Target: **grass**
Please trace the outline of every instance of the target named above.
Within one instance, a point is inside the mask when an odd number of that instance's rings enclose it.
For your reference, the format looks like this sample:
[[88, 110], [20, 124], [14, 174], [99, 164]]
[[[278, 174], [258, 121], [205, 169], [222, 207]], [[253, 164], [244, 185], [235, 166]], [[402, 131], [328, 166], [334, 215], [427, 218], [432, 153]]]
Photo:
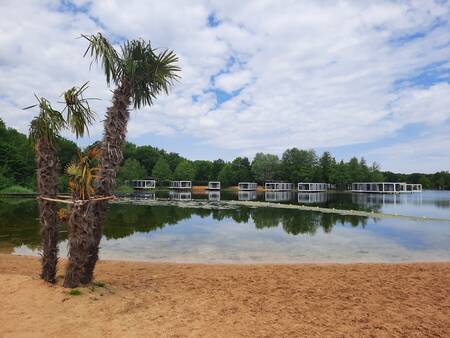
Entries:
[[76, 289], [71, 289], [68, 293], [69, 295], [74, 296], [78, 296], [82, 294], [82, 292], [80, 290]]
[[105, 283], [99, 281], [96, 281], [92, 282], [92, 285], [95, 287], [103, 288], [105, 287]]
[[24, 193], [22, 194], [29, 193], [34, 193], [34, 191], [26, 187], [25, 187], [18, 185], [13, 185], [0, 190], [0, 194], [4, 194], [19, 193]]

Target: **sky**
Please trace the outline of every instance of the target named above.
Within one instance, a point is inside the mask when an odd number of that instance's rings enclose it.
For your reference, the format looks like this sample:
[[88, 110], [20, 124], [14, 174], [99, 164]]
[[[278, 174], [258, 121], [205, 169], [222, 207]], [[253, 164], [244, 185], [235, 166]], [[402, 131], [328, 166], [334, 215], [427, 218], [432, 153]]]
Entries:
[[232, 159], [238, 156], [252, 157], [258, 152], [281, 154], [288, 148], [314, 149], [319, 153], [328, 150], [339, 160], [355, 156], [379, 163], [382, 169], [400, 172], [432, 172], [450, 169], [450, 4], [446, 1], [226, 1], [148, 1], [142, 0], [66, 1], [0, 0], [0, 116], [7, 125], [26, 133], [35, 111], [21, 109], [34, 103], [34, 94], [48, 98], [57, 109], [62, 91], [89, 81], [88, 96], [101, 99], [92, 103], [98, 119], [90, 131], [90, 137], [76, 141], [81, 147], [101, 138], [103, 117], [111, 99], [111, 93], [101, 69], [82, 56], [88, 44], [79, 35], [101, 32], [111, 40], [118, 49], [125, 39], [141, 38], [151, 41], [153, 48], [174, 50], [180, 58], [181, 79], [175, 83], [169, 95], [160, 95], [153, 106], [131, 111], [127, 140], [140, 145], [148, 144], [176, 152], [190, 159]]

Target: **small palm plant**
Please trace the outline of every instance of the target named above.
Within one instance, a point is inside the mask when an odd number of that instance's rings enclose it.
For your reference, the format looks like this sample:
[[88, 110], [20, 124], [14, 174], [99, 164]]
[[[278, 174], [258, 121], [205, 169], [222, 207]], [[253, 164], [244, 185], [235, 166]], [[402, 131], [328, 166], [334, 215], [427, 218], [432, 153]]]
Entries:
[[94, 147], [87, 150], [86, 155], [80, 152], [78, 161], [70, 163], [66, 168], [66, 172], [69, 177], [69, 188], [75, 200], [87, 200], [95, 195], [95, 191], [94, 182], [97, 177], [97, 173], [99, 169], [98, 164], [99, 155], [100, 155], [99, 149]]
[[[66, 120], [61, 112], [53, 108], [48, 100], [35, 96], [38, 103], [23, 109], [39, 108], [39, 113], [31, 122], [29, 132], [30, 140], [35, 144], [35, 152], [37, 172], [37, 180], [38, 192], [42, 197], [55, 198], [58, 192], [57, 187], [59, 166], [58, 162], [56, 144], [62, 130], [66, 128], [77, 130], [77, 137], [83, 135], [93, 120], [93, 114], [83, 94], [87, 87], [86, 83], [81, 88], [73, 87], [63, 94], [66, 103], [63, 112], [67, 109], [67, 118]], [[57, 205], [52, 201], [40, 198], [39, 201], [39, 217], [42, 228], [42, 267], [41, 278], [49, 282], [54, 283], [56, 274], [58, 247], [58, 212]], [[68, 98], [72, 99], [70, 101], [66, 100]]]
[[[88, 55], [104, 69], [107, 85], [114, 84], [116, 88], [113, 93], [112, 106], [107, 109], [106, 117], [104, 123], [104, 134], [101, 146], [101, 152], [98, 193], [105, 196], [111, 195], [115, 186], [116, 175], [123, 158], [122, 150], [125, 140], [129, 115], [129, 107], [140, 108], [147, 105], [151, 106], [158, 95], [162, 93], [168, 93], [169, 89], [178, 76], [180, 69], [177, 65], [178, 58], [173, 51], [165, 50], [159, 52], [151, 46], [150, 42], [140, 39], [124, 41], [119, 53], [101, 33], [94, 35], [82, 35], [90, 43], [84, 55]], [[95, 207], [89, 209], [88, 221], [92, 223], [94, 240], [87, 238], [89, 232], [85, 232], [81, 227], [76, 242], [70, 245], [69, 256], [69, 264], [64, 283], [65, 287], [75, 287], [82, 283], [87, 283], [92, 280], [94, 268], [98, 258], [98, 247], [101, 237], [101, 224], [105, 221], [107, 206], [105, 201], [95, 202]]]

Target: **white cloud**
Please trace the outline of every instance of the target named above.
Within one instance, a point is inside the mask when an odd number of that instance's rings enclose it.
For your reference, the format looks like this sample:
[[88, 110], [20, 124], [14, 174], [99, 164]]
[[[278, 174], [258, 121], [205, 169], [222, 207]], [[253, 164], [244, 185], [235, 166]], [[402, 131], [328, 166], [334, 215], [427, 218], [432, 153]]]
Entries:
[[[91, 95], [103, 99], [95, 105], [101, 116], [111, 97], [100, 70], [95, 67], [89, 72], [89, 61], [81, 57], [87, 44], [76, 36], [101, 30], [116, 38], [142, 37], [151, 40], [155, 47], [174, 49], [180, 57], [182, 78], [170, 95], [161, 97], [154, 106], [132, 114], [129, 129], [130, 135], [144, 137], [150, 134], [169, 136], [178, 133], [195, 136], [213, 147], [233, 150], [237, 154], [251, 155], [258, 151], [280, 152], [289, 147], [332, 147], [377, 141], [390, 136], [412, 123], [425, 123], [431, 136], [433, 129], [450, 118], [449, 85], [443, 77], [439, 83], [424, 84], [416, 88], [410, 79], [431, 65], [438, 65], [447, 70], [450, 55], [449, 4], [431, 1], [409, 2], [303, 2], [165, 1], [128, 0], [126, 7], [119, 1], [77, 1], [86, 11], [58, 11], [59, 1], [44, 2], [34, 1], [1, 3], [0, 47], [0, 114], [6, 123], [25, 131], [32, 112], [22, 112], [20, 108], [30, 104], [33, 91], [54, 100], [67, 86], [90, 79]], [[214, 89], [237, 94], [224, 103], [217, 102]], [[445, 153], [434, 158], [430, 168], [441, 169], [446, 164]], [[220, 24], [211, 27], [207, 24], [212, 13]], [[96, 124], [92, 136], [101, 137], [101, 124]], [[403, 168], [403, 164], [393, 158], [389, 166]], [[449, 139], [440, 140], [448, 149]], [[419, 165], [417, 157], [411, 161]]]

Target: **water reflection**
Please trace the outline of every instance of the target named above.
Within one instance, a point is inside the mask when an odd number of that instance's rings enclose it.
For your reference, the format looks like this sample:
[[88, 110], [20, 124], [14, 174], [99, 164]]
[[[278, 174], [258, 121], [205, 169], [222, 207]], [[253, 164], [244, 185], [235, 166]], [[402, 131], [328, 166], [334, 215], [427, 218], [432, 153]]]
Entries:
[[[320, 229], [329, 234], [335, 224], [350, 224], [355, 227], [359, 225], [365, 227], [368, 218], [294, 210], [267, 208], [208, 209], [194, 208], [182, 208], [175, 206], [148, 206], [128, 204], [112, 204], [108, 213], [108, 217], [103, 230], [106, 239], [118, 239], [130, 236], [135, 233], [148, 233], [178, 224], [183, 221], [189, 220], [196, 215], [202, 218], [210, 218], [216, 221], [232, 220], [237, 223], [242, 224], [253, 223], [256, 229], [260, 229], [280, 227], [289, 235], [314, 234]], [[0, 202], [0, 249], [7, 252], [18, 246], [25, 245], [32, 249], [38, 248], [40, 240], [39, 225], [37, 218], [37, 206], [35, 200], [9, 200]], [[190, 193], [183, 192], [175, 194], [170, 194], [171, 198], [184, 200], [190, 197]], [[60, 241], [67, 239], [66, 227], [61, 227]], [[152, 198], [151, 195], [142, 198]]]
[[220, 191], [208, 191], [208, 200], [211, 201], [220, 201], [221, 197], [221, 195]]
[[293, 192], [291, 191], [268, 191], [266, 192], [265, 193], [265, 201], [270, 202], [280, 202], [291, 201], [293, 198]]
[[256, 191], [239, 191], [238, 194], [238, 200], [241, 201], [250, 201], [255, 200], [257, 199], [257, 195]]
[[188, 201], [192, 200], [192, 196], [191, 192], [186, 192], [170, 191], [169, 194], [169, 199], [175, 201]]
[[297, 200], [299, 204], [321, 204], [327, 202], [328, 198], [328, 196], [327, 192], [318, 192], [316, 193], [298, 193]]

